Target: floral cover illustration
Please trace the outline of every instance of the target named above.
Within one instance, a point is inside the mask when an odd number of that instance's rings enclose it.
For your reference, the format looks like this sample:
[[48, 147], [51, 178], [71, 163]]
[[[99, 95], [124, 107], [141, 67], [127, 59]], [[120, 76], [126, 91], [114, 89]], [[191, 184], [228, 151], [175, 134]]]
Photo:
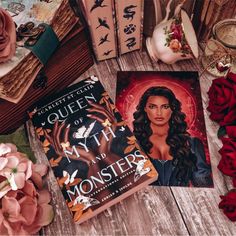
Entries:
[[[90, 78], [71, 87], [52, 99], [35, 105], [29, 113], [48, 159], [75, 222], [82, 222], [84, 218], [89, 218], [96, 214], [96, 210], [100, 212], [99, 208], [114, 200], [121, 201], [123, 193], [130, 192], [140, 184], [156, 178], [157, 174], [149, 159], [140, 150], [135, 138], [122, 118], [109, 96], [95, 76], [91, 76]], [[60, 113], [65, 115], [65, 107], [70, 107], [71, 111], [78, 111], [63, 118], [62, 117], [50, 120], [50, 117]], [[60, 104], [59, 106], [52, 109], [52, 104]], [[76, 104], [80, 106], [75, 107]]]
[[179, 18], [174, 18], [174, 19], [171, 24], [169, 30], [167, 26], [165, 27], [164, 28], [165, 33], [166, 37], [166, 41], [165, 46], [169, 47], [174, 53], [182, 53], [182, 57], [186, 57], [186, 54], [192, 54], [191, 50], [186, 40], [185, 36], [181, 22]]

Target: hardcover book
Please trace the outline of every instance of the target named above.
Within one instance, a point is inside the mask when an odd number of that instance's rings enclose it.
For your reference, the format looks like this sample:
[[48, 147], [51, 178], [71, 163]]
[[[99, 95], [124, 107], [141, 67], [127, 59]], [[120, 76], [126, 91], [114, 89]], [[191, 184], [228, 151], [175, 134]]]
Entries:
[[135, 138], [123, 120], [118, 111], [96, 76], [91, 77], [72, 86], [46, 100], [37, 103], [30, 109], [29, 113], [48, 159], [75, 222], [81, 223], [128, 196], [143, 187], [149, 184], [157, 179], [157, 172], [145, 154], [140, 150]]
[[116, 37], [115, 27], [114, 20], [113, 15], [114, 17], [114, 4], [113, 0], [78, 0], [79, 5], [88, 25], [92, 42], [93, 49], [97, 60], [99, 61], [116, 57], [117, 56]]
[[153, 184], [158, 186], [178, 186], [209, 187], [213, 186], [212, 174], [204, 118], [201, 96], [200, 86], [197, 72], [118, 72], [117, 90], [116, 103], [117, 107], [136, 137], [141, 147], [148, 156], [158, 172], [158, 180]]
[[141, 49], [142, 44], [142, 40], [143, 18], [143, 9], [144, 1], [142, 0], [117, 0], [115, 1], [116, 11], [116, 15], [118, 34], [118, 41], [119, 53], [122, 54], [136, 50]]
[[0, 100], [0, 108], [1, 106], [0, 115], [0, 134], [5, 134], [10, 133], [25, 123], [28, 118], [27, 111], [35, 102], [42, 98], [47, 96], [53, 92], [62, 90], [68, 86], [90, 67], [93, 65], [93, 60], [84, 28], [78, 24], [76, 24], [66, 37], [60, 42], [60, 45], [39, 74], [29, 88], [21, 100], [17, 104], [1, 99]]
[[19, 102], [29, 88], [38, 73], [47, 62], [47, 61], [55, 50], [60, 41], [68, 34], [78, 21], [71, 8], [68, 0], [30, 0], [0, 0], [0, 7], [6, 10], [7, 12], [12, 18], [15, 23], [16, 29], [16, 51], [14, 57], [4, 63], [0, 63], [0, 97], [8, 101], [15, 103]]

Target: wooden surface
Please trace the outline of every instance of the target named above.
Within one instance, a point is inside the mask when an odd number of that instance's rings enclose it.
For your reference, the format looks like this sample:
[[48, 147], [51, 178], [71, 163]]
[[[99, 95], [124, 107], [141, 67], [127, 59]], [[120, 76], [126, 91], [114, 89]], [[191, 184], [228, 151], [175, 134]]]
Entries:
[[[165, 187], [148, 187], [142, 190], [81, 225], [74, 224], [68, 210], [54, 176], [51, 170], [50, 170], [45, 183], [48, 187], [52, 195], [52, 202], [55, 212], [55, 217], [52, 223], [48, 226], [42, 229], [42, 235], [161, 235], [231, 235], [236, 234], [236, 224], [229, 221], [218, 208], [218, 204], [220, 200], [219, 195], [225, 194], [232, 186], [229, 178], [224, 176], [218, 171], [217, 167], [220, 157], [218, 152], [222, 143], [218, 140], [216, 135], [218, 127], [216, 123], [212, 122], [206, 109], [208, 102], [207, 92], [214, 78], [205, 72], [200, 78], [203, 101], [204, 112], [207, 129], [207, 133], [210, 151], [214, 180], [215, 189], [197, 188]], [[79, 81], [93, 74], [97, 75], [112, 98], [115, 99], [116, 79], [116, 72], [119, 70], [130, 70], [173, 71], [203, 71], [200, 63], [195, 60], [182, 61], [172, 65], [167, 65], [161, 62], [155, 63], [151, 61], [145, 51], [143, 52], [135, 52], [121, 56], [120, 58], [106, 61], [96, 64], [76, 80]], [[28, 131], [32, 148], [35, 153], [38, 162], [49, 164], [38, 141], [35, 137], [35, 133], [31, 123], [28, 123]]]

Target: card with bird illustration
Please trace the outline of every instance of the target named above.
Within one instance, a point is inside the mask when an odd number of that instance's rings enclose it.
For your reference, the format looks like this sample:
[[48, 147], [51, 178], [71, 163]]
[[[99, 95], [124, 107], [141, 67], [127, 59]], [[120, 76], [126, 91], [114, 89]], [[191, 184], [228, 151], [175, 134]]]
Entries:
[[62, 192], [68, 206], [73, 216], [74, 221], [80, 223], [95, 215], [157, 179], [157, 172], [146, 155], [140, 150], [135, 138], [96, 76], [92, 76], [87, 79], [80, 82], [66, 89], [62, 92], [52, 96], [37, 103], [30, 109], [29, 114], [33, 122], [36, 132], [48, 159]]

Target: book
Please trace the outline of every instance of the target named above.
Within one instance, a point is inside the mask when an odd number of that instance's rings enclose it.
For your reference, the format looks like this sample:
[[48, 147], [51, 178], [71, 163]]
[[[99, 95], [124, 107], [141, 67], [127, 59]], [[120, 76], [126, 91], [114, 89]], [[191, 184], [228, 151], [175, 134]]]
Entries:
[[77, 0], [78, 6], [78, 15], [81, 12], [87, 23], [89, 29], [92, 42], [92, 45], [97, 61], [100, 61], [116, 57], [117, 56], [116, 35], [115, 27], [114, 12], [114, 4], [113, 0]]
[[[50, 25], [51, 28], [57, 36], [57, 40], [61, 41], [79, 20], [75, 15], [69, 4], [69, 0], [58, 0], [42, 1], [34, 0], [30, 1], [26, 0], [21, 0], [15, 1], [0, 1], [0, 6], [8, 12], [11, 16], [16, 25], [17, 37], [17, 41], [16, 52], [13, 58], [5, 62], [0, 64], [0, 98], [1, 98], [14, 103], [18, 103], [26, 93], [38, 73], [47, 62], [41, 59], [46, 59], [45, 55], [50, 56], [56, 49], [55, 41], [49, 46], [50, 41], [48, 36], [44, 41], [43, 35], [51, 31], [46, 28], [45, 24]], [[26, 47], [26, 43], [32, 33], [34, 35], [39, 24], [43, 24], [46, 29], [43, 33], [37, 35], [38, 39], [35, 45], [40, 48], [37, 50], [32, 47]], [[46, 51], [42, 50], [47, 47]], [[24, 34], [19, 33], [22, 31]], [[55, 37], [49, 37], [52, 39]], [[21, 35], [28, 35], [24, 36]]]
[[136, 50], [141, 49], [142, 45], [143, 22], [143, 15], [144, 1], [142, 0], [117, 0], [115, 1], [116, 11], [117, 33], [118, 40], [119, 54], [122, 54]]
[[158, 180], [152, 184], [159, 186], [213, 187], [213, 179], [210, 160], [202, 103], [200, 86], [197, 72], [121, 72], [117, 73], [117, 84], [116, 105], [121, 114], [134, 134], [141, 147], [149, 157], [159, 174]]
[[68, 86], [73, 82], [94, 63], [88, 43], [85, 28], [77, 23], [65, 38], [61, 42], [58, 48], [40, 72], [23, 97], [17, 104], [1, 99], [0, 100], [0, 108], [1, 106], [0, 115], [0, 133], [3, 134], [11, 133], [26, 122], [28, 118], [27, 111], [32, 104], [44, 97], [50, 96], [51, 93], [55, 91], [60, 91]]
[[156, 180], [157, 174], [150, 161], [140, 149], [132, 133], [123, 120], [118, 111], [96, 76], [92, 76], [84, 80], [47, 99], [37, 103], [29, 110], [29, 114], [56, 178], [75, 222], [81, 223], [97, 214], [147, 185]]

